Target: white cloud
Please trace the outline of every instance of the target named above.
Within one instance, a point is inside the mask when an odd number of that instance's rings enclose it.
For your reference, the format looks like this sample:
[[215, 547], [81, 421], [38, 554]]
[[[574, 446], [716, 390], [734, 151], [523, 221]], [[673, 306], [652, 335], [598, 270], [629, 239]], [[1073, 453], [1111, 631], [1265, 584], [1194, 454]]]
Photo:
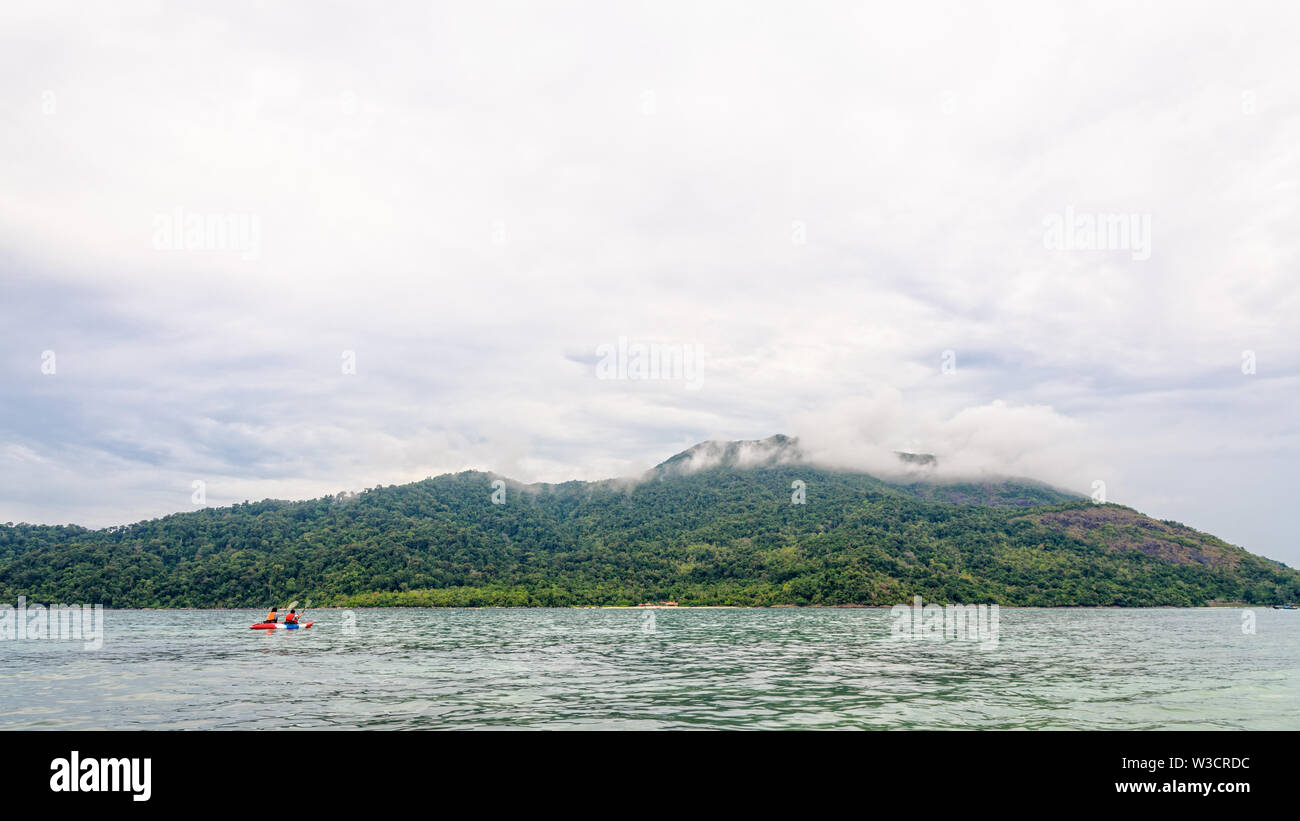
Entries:
[[[695, 441], [791, 434], [870, 462], [872, 448], [947, 452], [953, 469], [1025, 473], [1074, 487], [1100, 470], [1116, 498], [1300, 565], [1282, 512], [1230, 502], [1295, 487], [1296, 320], [1300, 73], [1290, 35], [1298, 11], [1271, 4], [963, 4], [661, 4], [632, 10], [595, 3], [390, 4], [385, 10], [236, 2], [216, 9], [118, 2], [103, 6], [51, 3], [0, 10], [0, 94], [7, 116], [0, 143], [0, 365], [7, 390], [0, 414], [0, 517], [103, 524], [185, 508], [193, 475], [214, 476], [210, 498], [301, 497], [473, 466], [544, 481], [635, 473]], [[620, 336], [704, 348], [703, 385], [598, 381], [577, 359]], [[1152, 259], [1140, 263], [1122, 251], [1055, 252], [1044, 246], [1043, 218], [1068, 208], [1150, 215]], [[152, 219], [178, 207], [197, 214], [256, 214], [262, 227], [259, 259], [214, 251], [155, 251]], [[1197, 479], [1224, 469], [1217, 441], [1239, 454], [1231, 490]], [[36, 368], [41, 350], [58, 351], [59, 375], [44, 378]], [[357, 376], [339, 373], [341, 351], [357, 352]], [[1258, 374], [1239, 373], [1242, 350], [1258, 353]], [[939, 372], [942, 351], [955, 351], [956, 373]]]

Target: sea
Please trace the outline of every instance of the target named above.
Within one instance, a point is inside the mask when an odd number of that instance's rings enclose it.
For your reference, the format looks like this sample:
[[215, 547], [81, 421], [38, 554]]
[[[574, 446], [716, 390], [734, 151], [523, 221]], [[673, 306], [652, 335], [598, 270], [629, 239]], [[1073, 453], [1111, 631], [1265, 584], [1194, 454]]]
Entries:
[[1184, 609], [1000, 609], [992, 640], [901, 630], [898, 613], [876, 608], [668, 609], [331, 609], [306, 612], [314, 627], [303, 630], [249, 630], [265, 610], [104, 610], [99, 639], [16, 635], [0, 640], [0, 729], [555, 729], [775, 729], [864, 730], [915, 729], [1300, 729], [1300, 611], [1228, 608]]

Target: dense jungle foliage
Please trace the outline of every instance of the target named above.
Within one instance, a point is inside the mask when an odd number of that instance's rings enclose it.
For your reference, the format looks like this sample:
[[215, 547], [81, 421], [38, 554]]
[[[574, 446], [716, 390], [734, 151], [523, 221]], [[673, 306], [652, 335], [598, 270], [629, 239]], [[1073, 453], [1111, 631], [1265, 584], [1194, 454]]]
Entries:
[[[1173, 522], [1159, 522], [1117, 505], [1096, 505], [1028, 481], [969, 484], [888, 483], [864, 474], [834, 472], [793, 465], [652, 474], [639, 483], [506, 484], [503, 504], [493, 503], [493, 475], [474, 471], [302, 502], [266, 501], [211, 508], [103, 530], [23, 524], [0, 526], [0, 601], [101, 603], [110, 607], [258, 607], [295, 598], [321, 606], [540, 606], [613, 605], [674, 599], [684, 605], [893, 605], [920, 594], [928, 602], [1098, 606], [1203, 605], [1216, 600], [1265, 604], [1300, 599], [1300, 573]], [[805, 483], [805, 503], [793, 504], [795, 480]]]

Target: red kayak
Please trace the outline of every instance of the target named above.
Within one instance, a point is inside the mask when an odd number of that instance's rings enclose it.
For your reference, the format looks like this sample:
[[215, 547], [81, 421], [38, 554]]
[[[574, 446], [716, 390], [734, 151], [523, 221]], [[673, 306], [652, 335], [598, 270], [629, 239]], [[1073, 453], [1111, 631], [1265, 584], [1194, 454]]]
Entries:
[[305, 623], [297, 624], [269, 623], [259, 623], [251, 625], [251, 629], [306, 629], [311, 627], [315, 621], [310, 621]]

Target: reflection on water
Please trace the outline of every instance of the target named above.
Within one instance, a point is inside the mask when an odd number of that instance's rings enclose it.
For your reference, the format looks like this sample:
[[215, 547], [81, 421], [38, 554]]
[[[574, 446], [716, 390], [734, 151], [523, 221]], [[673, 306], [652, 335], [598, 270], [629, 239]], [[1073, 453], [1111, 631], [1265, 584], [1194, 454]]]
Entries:
[[649, 633], [644, 612], [625, 610], [356, 610], [356, 633], [346, 633], [341, 611], [315, 611], [316, 627], [299, 632], [247, 630], [260, 611], [107, 611], [103, 649], [83, 652], [78, 642], [0, 641], [0, 728], [115, 729], [475, 728], [745, 728], [1300, 729], [1300, 611], [1256, 610], [1256, 633], [1242, 634], [1240, 610], [1002, 610], [998, 646], [892, 639], [887, 609], [783, 609], [775, 610], [659, 610]]

